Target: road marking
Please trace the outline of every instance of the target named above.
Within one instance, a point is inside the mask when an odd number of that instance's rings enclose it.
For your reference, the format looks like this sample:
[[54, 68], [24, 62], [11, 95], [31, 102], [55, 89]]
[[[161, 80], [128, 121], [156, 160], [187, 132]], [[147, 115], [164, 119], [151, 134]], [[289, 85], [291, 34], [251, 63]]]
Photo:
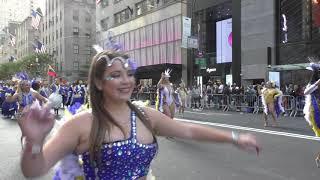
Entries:
[[225, 124], [217, 123], [207, 122], [192, 120], [187, 119], [175, 118], [175, 119], [179, 121], [192, 123], [206, 125], [233, 129], [242, 130], [261, 133], [277, 135], [282, 136], [292, 137], [297, 138], [311, 140], [316, 141], [320, 141], [320, 137], [303, 135], [301, 134], [297, 134], [284, 132], [278, 131], [273, 131], [269, 130], [252, 128], [239, 126]]
[[227, 116], [232, 114], [218, 113], [207, 113], [199, 112], [189, 111], [185, 111], [185, 112], [193, 114], [200, 114], [209, 116], [210, 115], [222, 115]]

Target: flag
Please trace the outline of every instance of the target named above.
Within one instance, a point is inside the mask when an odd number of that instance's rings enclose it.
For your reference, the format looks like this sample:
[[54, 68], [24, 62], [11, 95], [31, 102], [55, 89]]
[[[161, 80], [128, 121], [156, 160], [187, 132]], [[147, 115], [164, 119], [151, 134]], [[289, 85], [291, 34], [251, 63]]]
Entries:
[[51, 65], [48, 65], [48, 70], [47, 75], [48, 75], [52, 77], [56, 77], [57, 75], [53, 68], [52, 69]]
[[10, 33], [9, 34], [10, 42], [11, 46], [15, 46], [16, 41], [16, 37]]
[[102, 0], [96, 0], [96, 4], [99, 4], [101, 1]]
[[38, 11], [32, 10], [31, 16], [32, 18], [31, 25], [34, 29], [38, 29], [40, 22], [42, 16], [41, 15]]
[[36, 53], [45, 53], [46, 49], [45, 45], [43, 44], [38, 40], [36, 40], [36, 44], [33, 44], [34, 50]]

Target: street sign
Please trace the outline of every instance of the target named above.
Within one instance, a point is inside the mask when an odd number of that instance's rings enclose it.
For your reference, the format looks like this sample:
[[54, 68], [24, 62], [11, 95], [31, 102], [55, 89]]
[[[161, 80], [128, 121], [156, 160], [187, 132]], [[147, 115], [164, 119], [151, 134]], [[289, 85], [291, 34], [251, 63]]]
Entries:
[[198, 38], [196, 37], [188, 37], [188, 48], [192, 48], [197, 49], [199, 48]]

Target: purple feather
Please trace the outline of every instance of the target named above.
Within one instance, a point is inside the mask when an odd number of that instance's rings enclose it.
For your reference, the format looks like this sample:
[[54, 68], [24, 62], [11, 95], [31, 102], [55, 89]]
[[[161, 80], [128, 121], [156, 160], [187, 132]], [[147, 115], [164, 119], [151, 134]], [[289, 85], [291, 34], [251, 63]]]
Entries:
[[129, 58], [128, 61], [128, 63], [132, 70], [136, 71], [137, 69], [137, 65], [133, 59], [131, 58]]

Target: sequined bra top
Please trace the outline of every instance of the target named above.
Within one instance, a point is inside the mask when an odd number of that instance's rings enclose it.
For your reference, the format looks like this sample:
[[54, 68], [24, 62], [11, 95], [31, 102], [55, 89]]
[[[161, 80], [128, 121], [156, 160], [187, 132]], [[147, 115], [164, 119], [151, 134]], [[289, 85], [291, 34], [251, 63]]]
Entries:
[[97, 168], [97, 163], [90, 164], [90, 159], [89, 152], [82, 154], [83, 168], [86, 180], [94, 180], [98, 179], [102, 180], [128, 180], [137, 179], [146, 176], [148, 173], [150, 165], [157, 151], [158, 147], [156, 141], [150, 144], [142, 144], [137, 141], [136, 114], [132, 110], [131, 115], [131, 131], [130, 138], [126, 140], [117, 141], [109, 143], [104, 143], [101, 148], [101, 152], [102, 154], [101, 159], [101, 163]]

